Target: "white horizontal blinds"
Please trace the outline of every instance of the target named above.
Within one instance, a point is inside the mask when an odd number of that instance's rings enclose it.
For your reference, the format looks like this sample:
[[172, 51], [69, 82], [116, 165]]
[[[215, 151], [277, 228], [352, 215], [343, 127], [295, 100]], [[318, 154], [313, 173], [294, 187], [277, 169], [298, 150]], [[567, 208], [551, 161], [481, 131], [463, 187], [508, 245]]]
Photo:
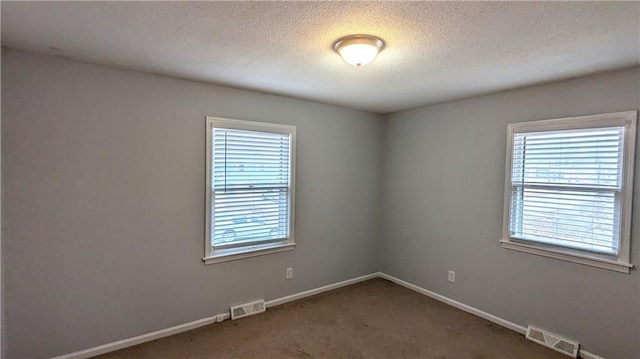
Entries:
[[550, 131], [514, 134], [511, 183], [512, 189], [510, 215], [510, 236], [514, 238], [609, 254], [617, 254], [620, 234], [620, 199], [622, 187], [622, 164], [624, 127], [608, 127], [573, 130]]
[[213, 225], [212, 238], [212, 245], [216, 248], [232, 247], [250, 244], [265, 243], [282, 240], [288, 237], [290, 182], [290, 135], [286, 134], [219, 128], [214, 127], [212, 137], [212, 221]]

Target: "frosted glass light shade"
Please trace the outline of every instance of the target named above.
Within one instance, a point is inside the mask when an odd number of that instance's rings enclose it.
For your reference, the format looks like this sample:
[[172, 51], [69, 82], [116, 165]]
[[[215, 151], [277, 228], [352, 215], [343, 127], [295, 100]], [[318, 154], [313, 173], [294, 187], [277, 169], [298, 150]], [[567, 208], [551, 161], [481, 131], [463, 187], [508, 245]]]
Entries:
[[368, 35], [350, 35], [337, 40], [334, 44], [334, 50], [339, 53], [345, 62], [358, 67], [370, 63], [384, 47], [384, 42], [380, 39], [376, 37]]

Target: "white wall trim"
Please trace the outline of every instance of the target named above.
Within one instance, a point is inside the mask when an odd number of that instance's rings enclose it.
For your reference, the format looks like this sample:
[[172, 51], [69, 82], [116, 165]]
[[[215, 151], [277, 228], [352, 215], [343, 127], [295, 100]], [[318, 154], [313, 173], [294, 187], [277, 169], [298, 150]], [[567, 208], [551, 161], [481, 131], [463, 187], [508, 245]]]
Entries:
[[630, 269], [635, 265], [619, 260], [615, 261], [597, 257], [597, 255], [582, 254], [570, 249], [562, 248], [552, 248], [543, 246], [533, 242], [529, 244], [510, 239], [501, 239], [500, 243], [503, 248], [527, 253], [571, 262], [605, 269], [623, 273], [630, 273]]
[[[273, 307], [293, 301], [375, 278], [382, 278], [434, 299], [512, 330], [524, 335], [526, 331], [526, 327], [520, 325], [431, 291], [382, 272], [377, 272], [346, 280], [264, 302], [267, 308]], [[229, 319], [230, 313], [226, 312], [217, 315], [148, 333], [64, 355], [58, 356], [52, 359], [84, 359], [140, 344], [165, 337], [177, 334], [211, 324]], [[605, 359], [605, 358], [581, 349], [578, 354], [584, 359]]]
[[55, 357], [52, 359], [84, 359], [140, 344], [165, 337], [177, 334], [194, 329], [220, 321], [225, 320], [219, 315], [214, 316], [182, 324], [152, 332], [137, 336], [102, 345], [84, 350], [79, 351], [68, 354]]
[[[482, 318], [524, 335], [526, 332], [526, 327], [520, 325], [494, 315], [468, 305], [431, 291], [382, 272], [379, 272], [379, 277], [383, 278], [419, 293], [457, 308], [464, 311]], [[605, 358], [582, 349], [579, 349], [579, 357], [585, 359], [605, 359]]]
[[583, 359], [605, 359], [605, 358], [592, 353], [582, 349], [580, 349], [579, 352], [579, 357]]
[[[217, 315], [148, 333], [91, 348], [55, 357], [52, 359], [84, 359], [129, 347], [180, 333], [225, 320], [230, 319], [230, 313], [226, 312]], [[327, 285], [313, 289], [297, 293], [265, 302], [266, 307], [268, 308], [328, 291], [378, 277], [381, 274], [377, 272], [366, 275]]]
[[331, 284], [283, 297], [271, 300], [265, 302], [266, 307], [268, 308], [283, 304], [289, 302], [307, 297], [331, 290], [361, 282], [371, 279], [379, 277], [381, 273], [377, 272], [366, 275]]
[[519, 325], [478, 309], [465, 304], [428, 290], [385, 273], [380, 273], [380, 277], [386, 279], [409, 289], [457, 308], [459, 309], [495, 323], [524, 335], [526, 332], [526, 327]]

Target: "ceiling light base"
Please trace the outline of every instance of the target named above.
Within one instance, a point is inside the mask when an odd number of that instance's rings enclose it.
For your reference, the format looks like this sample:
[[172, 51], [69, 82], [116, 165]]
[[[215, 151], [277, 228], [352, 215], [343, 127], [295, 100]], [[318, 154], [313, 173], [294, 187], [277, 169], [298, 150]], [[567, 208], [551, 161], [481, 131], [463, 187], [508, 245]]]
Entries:
[[382, 39], [371, 35], [358, 34], [343, 37], [335, 41], [333, 45], [333, 49], [342, 56], [345, 61], [350, 64], [359, 67], [367, 64], [373, 60], [377, 55], [383, 49], [385, 45]]

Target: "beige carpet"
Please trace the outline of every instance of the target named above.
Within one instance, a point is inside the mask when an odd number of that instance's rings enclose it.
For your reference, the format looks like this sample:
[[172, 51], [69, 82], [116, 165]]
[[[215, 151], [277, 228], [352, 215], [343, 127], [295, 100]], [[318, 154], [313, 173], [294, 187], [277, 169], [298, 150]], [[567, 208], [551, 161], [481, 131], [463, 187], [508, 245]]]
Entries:
[[374, 279], [269, 309], [263, 314], [234, 321], [226, 321], [100, 356], [104, 359], [129, 358], [375, 358], [490, 359], [567, 358], [560, 354], [526, 340], [522, 335], [382, 279]]

